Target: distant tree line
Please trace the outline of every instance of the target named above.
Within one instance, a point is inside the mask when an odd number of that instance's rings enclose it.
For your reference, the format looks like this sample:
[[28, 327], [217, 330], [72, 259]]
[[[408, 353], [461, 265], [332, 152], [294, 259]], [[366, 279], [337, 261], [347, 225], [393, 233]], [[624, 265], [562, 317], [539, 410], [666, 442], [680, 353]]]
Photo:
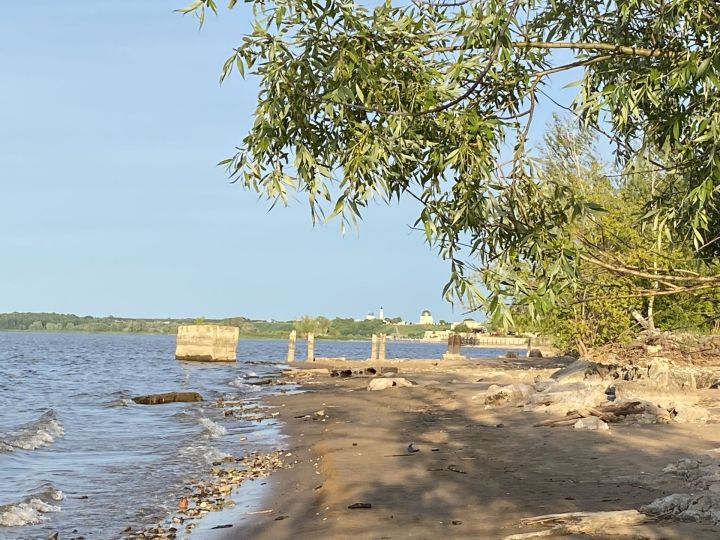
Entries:
[[176, 334], [178, 325], [191, 324], [220, 324], [239, 327], [241, 337], [285, 338], [294, 329], [302, 337], [313, 332], [318, 338], [355, 339], [369, 338], [373, 334], [381, 333], [419, 339], [427, 329], [443, 329], [439, 326], [411, 325], [398, 325], [379, 320], [363, 320], [357, 321], [351, 318], [336, 318], [331, 320], [322, 316], [316, 317], [305, 316], [295, 321], [279, 321], [253, 320], [243, 317], [236, 317], [221, 319], [207, 319], [203, 317], [182, 319], [150, 319], [132, 318], [79, 316], [71, 314], [45, 313], [0, 313], [0, 330], [17, 331], [74, 332], [96, 332]]

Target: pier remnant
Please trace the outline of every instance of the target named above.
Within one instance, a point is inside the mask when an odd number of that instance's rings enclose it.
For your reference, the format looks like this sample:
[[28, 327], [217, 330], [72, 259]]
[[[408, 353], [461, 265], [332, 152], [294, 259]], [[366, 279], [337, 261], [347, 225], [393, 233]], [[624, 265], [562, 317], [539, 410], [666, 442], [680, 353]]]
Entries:
[[462, 340], [461, 336], [456, 333], [451, 333], [448, 338], [448, 348], [447, 352], [443, 356], [443, 360], [461, 360], [465, 358], [460, 352], [460, 348]]
[[314, 353], [314, 349], [315, 339], [313, 333], [308, 333], [307, 338], [307, 361], [315, 361]]
[[289, 335], [288, 345], [287, 362], [290, 363], [294, 362], [295, 358], [296, 339], [297, 335], [296, 330], [292, 330]]
[[219, 361], [236, 362], [236, 351], [239, 334], [239, 328], [234, 326], [226, 326], [207, 324], [199, 325], [182, 325], [178, 327], [176, 342], [176, 359], [187, 361], [204, 361], [208, 362]]
[[386, 358], [386, 334], [380, 334], [378, 337], [377, 360], [384, 361]]
[[370, 360], [377, 360], [378, 350], [378, 337], [376, 334], [372, 334], [371, 343], [371, 349]]

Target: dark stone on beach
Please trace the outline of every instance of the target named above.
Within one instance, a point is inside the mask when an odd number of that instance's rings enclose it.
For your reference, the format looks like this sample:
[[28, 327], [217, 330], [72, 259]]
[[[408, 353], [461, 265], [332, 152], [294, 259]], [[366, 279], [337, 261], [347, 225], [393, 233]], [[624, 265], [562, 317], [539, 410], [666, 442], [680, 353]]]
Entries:
[[211, 529], [222, 529], [234, 527], [233, 526], [232, 524], [223, 524], [225, 525], [220, 525], [212, 527]]
[[463, 522], [460, 520], [452, 520], [451, 524], [452, 523], [454, 525], [461, 525]]
[[288, 518], [290, 516], [285, 515], [282, 515], [278, 516], [274, 519], [277, 521], [283, 520]]
[[375, 375], [377, 372], [377, 370], [373, 367], [371, 367], [366, 369], [366, 372], [369, 374]]
[[54, 532], [48, 536], [48, 540], [58, 540], [59, 538], [59, 534], [58, 532]]
[[511, 351], [507, 351], [505, 355], [506, 358], [511, 359], [517, 359], [518, 357], [518, 353], [516, 352]]
[[528, 353], [528, 357], [533, 358], [543, 358], [543, 356], [542, 352], [538, 349], [531, 349]]
[[349, 504], [348, 509], [371, 509], [372, 505], [369, 503], [354, 503], [350, 505]]
[[170, 393], [154, 394], [139, 396], [132, 398], [133, 401], [138, 404], [149, 405], [162, 404], [178, 402], [192, 402], [203, 401], [203, 397], [197, 392], [168, 392]]
[[273, 384], [273, 380], [271, 379], [263, 379], [261, 380], [249, 382], [249, 384], [254, 385], [269, 385]]

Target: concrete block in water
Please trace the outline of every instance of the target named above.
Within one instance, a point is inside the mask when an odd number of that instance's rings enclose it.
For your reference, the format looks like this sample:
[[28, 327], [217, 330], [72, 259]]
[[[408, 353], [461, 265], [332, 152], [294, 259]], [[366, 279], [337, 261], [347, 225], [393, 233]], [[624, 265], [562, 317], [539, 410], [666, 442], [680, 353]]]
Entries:
[[205, 324], [207, 325], [187, 325], [179, 326], [176, 343], [176, 359], [190, 361], [236, 361], [236, 349], [240, 330], [236, 327]]

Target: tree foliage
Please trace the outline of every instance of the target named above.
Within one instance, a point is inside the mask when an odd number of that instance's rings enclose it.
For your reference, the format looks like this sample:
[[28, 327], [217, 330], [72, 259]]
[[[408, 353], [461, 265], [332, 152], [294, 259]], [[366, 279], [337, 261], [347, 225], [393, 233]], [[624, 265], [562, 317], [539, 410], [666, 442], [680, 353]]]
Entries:
[[[252, 30], [243, 36], [222, 69], [222, 80], [234, 70], [258, 76], [259, 90], [254, 125], [238, 147], [236, 155], [224, 161], [233, 180], [278, 202], [285, 202], [293, 190], [306, 194], [314, 220], [338, 216], [344, 223], [356, 221], [371, 199], [415, 198], [423, 204], [417, 224], [452, 266], [446, 296], [455, 295], [508, 321], [510, 300], [527, 305], [535, 317], [554, 307], [564, 290], [578, 288], [580, 264], [588, 264], [628, 279], [634, 295], [659, 296], [717, 288], [720, 280], [715, 268], [720, 247], [718, 196], [720, 185], [720, 8], [715, 0], [572, 0], [565, 2], [538, 0], [417, 0], [368, 6], [337, 0], [254, 0]], [[693, 267], [679, 272], [672, 262], [641, 256], [632, 265], [596, 248], [574, 225], [580, 220], [594, 219], [600, 207], [590, 194], [539, 164], [527, 147], [535, 110], [553, 100], [551, 80], [556, 73], [578, 70], [577, 95], [569, 107], [583, 126], [609, 135], [620, 174], [662, 171], [666, 181], [639, 208], [634, 228], [650, 227], [666, 248], [689, 246]], [[204, 15], [206, 9], [217, 11], [215, 0], [197, 0], [182, 11]], [[480, 272], [482, 287], [469, 280], [470, 269]]]
[[[532, 306], [515, 306], [518, 322], [554, 336], [558, 345], [582, 351], [613, 341], [628, 340], [640, 330], [709, 330], [720, 312], [712, 300], [716, 293], [692, 296], [680, 290], [673, 295], [643, 295], [636, 292], [643, 289], [660, 291], [658, 280], [650, 277], [619, 272], [615, 268], [654, 268], [671, 262], [676, 272], [690, 272], [695, 264], [693, 251], [689, 247], [667, 245], [655, 229], [639, 227], [639, 219], [644, 209], [653, 202], [653, 194], [673, 178], [667, 174], [651, 173], [612, 176], [608, 165], [602, 162], [592, 133], [578, 129], [568, 122], [556, 117], [548, 128], [538, 159], [544, 176], [566, 184], [602, 206], [603, 211], [577, 218], [568, 229], [568, 235], [579, 239], [585, 247], [584, 254], [579, 263], [575, 285], [560, 292], [556, 304], [535, 324], [527, 315]], [[518, 272], [525, 270], [524, 280], [532, 282], [533, 278], [527, 266], [518, 268]], [[595, 258], [612, 261], [609, 265], [595, 264]]]

